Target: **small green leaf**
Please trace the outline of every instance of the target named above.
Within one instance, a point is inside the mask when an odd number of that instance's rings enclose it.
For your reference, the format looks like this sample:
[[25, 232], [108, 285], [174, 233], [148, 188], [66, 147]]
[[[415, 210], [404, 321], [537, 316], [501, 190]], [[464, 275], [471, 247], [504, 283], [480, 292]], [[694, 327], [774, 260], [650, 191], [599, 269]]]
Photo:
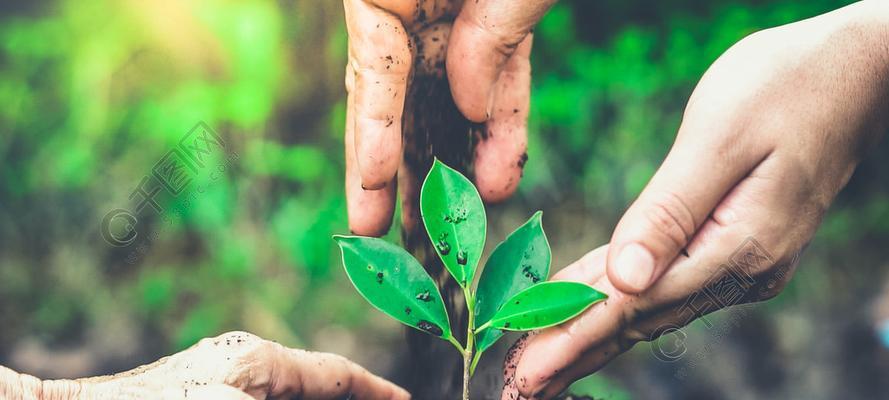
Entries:
[[484, 206], [476, 188], [466, 177], [436, 159], [425, 180], [421, 189], [420, 206], [422, 218], [429, 236], [445, 266], [458, 283], [463, 287], [468, 287], [471, 283], [484, 246], [486, 231], [486, 219]]
[[498, 329], [516, 331], [523, 331], [544, 328], [556, 325], [575, 317], [596, 302], [606, 299], [607, 295], [583, 283], [562, 281], [540, 283], [520, 292], [508, 300], [498, 311], [490, 321], [490, 327]]
[[407, 252], [401, 248], [382, 239], [356, 236], [333, 236], [342, 251], [344, 267], [352, 283], [361, 295], [376, 308], [405, 324], [446, 340], [450, 339], [452, 335], [446, 310], [440, 294], [434, 282], [421, 265]]
[[[541, 223], [542, 212], [538, 211], [525, 223], [508, 236], [506, 240], [497, 246], [485, 265], [478, 286], [476, 298], [476, 324], [480, 326], [489, 321], [506, 301], [517, 293], [539, 282], [546, 280], [549, 274], [551, 258], [551, 250]], [[504, 335], [499, 329], [487, 329], [477, 337], [477, 351], [484, 351]]]

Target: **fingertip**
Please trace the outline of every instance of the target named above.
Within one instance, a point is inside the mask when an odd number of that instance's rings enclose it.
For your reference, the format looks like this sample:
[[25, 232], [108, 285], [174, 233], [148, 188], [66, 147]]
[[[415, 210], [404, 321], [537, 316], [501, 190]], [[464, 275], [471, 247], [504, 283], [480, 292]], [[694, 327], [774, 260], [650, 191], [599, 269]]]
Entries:
[[538, 396], [549, 383], [552, 378], [558, 373], [558, 369], [551, 373], [541, 370], [540, 366], [529, 363], [519, 364], [516, 370], [515, 380], [518, 393], [523, 397], [536, 399]]
[[[359, 123], [355, 138], [356, 156], [362, 188], [366, 190], [380, 190], [386, 188], [387, 184], [392, 181], [398, 170], [401, 160], [401, 122], [383, 120], [364, 124]], [[385, 126], [375, 126], [381, 124]]]
[[365, 190], [356, 182], [347, 188], [347, 211], [350, 231], [356, 235], [377, 237], [385, 235], [391, 227], [395, 204], [395, 185], [394, 180], [385, 185], [381, 190]]
[[354, 213], [349, 215], [349, 230], [353, 235], [379, 237], [385, 235], [389, 230], [392, 225], [392, 216], [380, 216], [379, 218], [369, 217], [360, 213]]
[[354, 221], [355, 219], [350, 217], [349, 229], [352, 234], [360, 236], [377, 237], [385, 236], [391, 226], [391, 220], [385, 222], [369, 221]]
[[514, 194], [518, 187], [518, 178], [511, 176], [507, 178], [505, 182], [499, 174], [494, 177], [486, 173], [479, 173], [475, 179], [478, 190], [483, 201], [487, 203], [494, 204], [502, 202], [506, 200]]
[[492, 113], [493, 99], [493, 87], [505, 59], [504, 55], [497, 55], [492, 52], [496, 45], [491, 38], [486, 36], [484, 31], [479, 27], [469, 23], [461, 14], [455, 21], [449, 38], [446, 68], [449, 84], [454, 101], [461, 113], [469, 120], [475, 122], [483, 122], [489, 119]]
[[[470, 73], [467, 63], [459, 63], [448, 58], [447, 65], [448, 77], [453, 99], [458, 109], [466, 119], [473, 122], [480, 123], [487, 121], [490, 116], [490, 112], [488, 106], [488, 100], [491, 90], [476, 86], [471, 83], [465, 81], [472, 79], [466, 77]], [[486, 84], [479, 82], [480, 86]]]
[[640, 244], [636, 243], [630, 243], [622, 245], [609, 247], [606, 270], [609, 280], [616, 289], [627, 294], [639, 294], [650, 288], [655, 272], [655, 260], [650, 251]]
[[392, 384], [394, 387], [394, 392], [393, 399], [398, 400], [409, 400], [412, 398], [411, 397], [410, 393], [406, 390], [394, 384]]
[[527, 139], [523, 115], [515, 117], [505, 117], [499, 109], [487, 124], [485, 137], [477, 143], [474, 162], [475, 174], [474, 179], [483, 200], [489, 203], [496, 203], [504, 201], [514, 194], [518, 188], [528, 159], [527, 150]]
[[558, 354], [559, 350], [554, 350], [553, 344], [560, 340], [559, 335], [553, 336], [551, 331], [544, 330], [539, 334], [529, 338], [522, 344], [523, 350], [515, 363], [513, 380], [515, 389], [522, 398], [538, 398], [541, 392], [559, 372], [562, 367], [556, 366], [561, 364]]

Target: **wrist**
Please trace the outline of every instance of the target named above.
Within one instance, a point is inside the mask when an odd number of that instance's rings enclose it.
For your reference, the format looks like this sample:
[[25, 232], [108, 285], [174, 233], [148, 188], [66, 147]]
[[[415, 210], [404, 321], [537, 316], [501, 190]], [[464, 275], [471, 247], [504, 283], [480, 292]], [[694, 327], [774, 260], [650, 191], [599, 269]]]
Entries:
[[7, 399], [38, 400], [62, 400], [85, 399], [89, 397], [87, 394], [88, 385], [83, 382], [71, 380], [47, 380], [45, 381], [33, 376], [25, 374], [20, 374], [10, 369], [0, 366], [0, 398]]
[[82, 381], [76, 380], [45, 380], [41, 381], [37, 378], [29, 377], [40, 382], [39, 385], [40, 396], [35, 399], [44, 400], [65, 400], [86, 399], [91, 397], [88, 394], [88, 385]]

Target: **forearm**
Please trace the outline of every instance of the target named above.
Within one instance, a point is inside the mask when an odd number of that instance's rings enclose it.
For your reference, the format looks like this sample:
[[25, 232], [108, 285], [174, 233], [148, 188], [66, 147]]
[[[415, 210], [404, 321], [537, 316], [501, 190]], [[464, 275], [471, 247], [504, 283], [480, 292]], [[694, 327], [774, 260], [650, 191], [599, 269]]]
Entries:
[[78, 381], [70, 380], [48, 380], [44, 381], [32, 376], [24, 374], [20, 374], [10, 369], [0, 366], [0, 398], [12, 400], [59, 400], [82, 399], [88, 398], [84, 384]]
[[889, 130], [889, 3], [885, 0], [865, 0], [851, 6], [855, 8], [846, 25], [848, 30], [855, 32], [850, 35], [859, 38], [863, 43], [860, 48], [860, 57], [871, 66], [871, 74], [865, 74], [866, 78], [873, 89], [873, 102], [868, 111], [872, 113], [873, 117], [872, 121], [873, 125], [870, 130], [866, 129], [862, 133], [866, 136], [864, 143], [869, 147]]
[[838, 145], [849, 144], [852, 151], [860, 158], [889, 130], [889, 3], [885, 0], [865, 0], [802, 22], [797, 37], [803, 43], [809, 37], [817, 48], [806, 61], [817, 65], [825, 72], [817, 77], [824, 80], [823, 91], [812, 93], [831, 105], [820, 109], [827, 115], [838, 115], [831, 130], [842, 131], [837, 125], [846, 124], [853, 128], [848, 132], [856, 134], [843, 139]]
[[865, 56], [874, 61], [875, 65], [881, 76], [883, 85], [889, 83], [889, 2], [882, 0], [865, 0], [853, 6], [859, 6], [854, 9], [853, 15], [849, 18], [853, 20], [852, 25], [859, 25], [865, 35], [866, 46], [868, 46], [870, 51]]

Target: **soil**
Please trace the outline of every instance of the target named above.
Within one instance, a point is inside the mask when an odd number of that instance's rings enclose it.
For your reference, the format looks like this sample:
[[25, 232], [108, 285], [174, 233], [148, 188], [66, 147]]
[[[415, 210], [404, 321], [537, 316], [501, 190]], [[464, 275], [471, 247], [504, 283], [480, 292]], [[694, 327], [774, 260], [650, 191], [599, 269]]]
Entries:
[[[449, 30], [447, 24], [433, 24], [413, 37], [415, 69], [407, 93], [403, 118], [404, 167], [399, 173], [399, 189], [404, 194], [402, 206], [405, 222], [402, 226], [402, 240], [406, 249], [414, 255], [440, 284], [442, 295], [451, 318], [452, 332], [465, 332], [465, 309], [460, 287], [449, 275], [433, 249], [419, 215], [419, 195], [422, 182], [435, 157], [472, 178], [471, 163], [477, 135], [481, 134], [483, 126], [466, 120], [455, 106], [445, 75], [444, 48]], [[415, 399], [459, 399], [462, 382], [462, 359], [451, 345], [437, 338], [410, 328], [406, 328], [407, 354], [398, 369], [405, 375], [398, 379], [412, 394]], [[458, 333], [458, 341], [466, 340]]]
[[[419, 214], [419, 196], [422, 180], [436, 158], [471, 178], [475, 144], [484, 133], [484, 125], [466, 120], [454, 104], [446, 78], [443, 43], [447, 43], [448, 25], [439, 24], [430, 26], [411, 40], [415, 45], [415, 67], [406, 98], [403, 120], [404, 167], [399, 173], [399, 188], [404, 194], [402, 207], [405, 222], [402, 226], [402, 240], [406, 249], [414, 255], [440, 284], [442, 295], [451, 318], [451, 328], [461, 342], [465, 340], [460, 334], [465, 331], [465, 307], [460, 288], [449, 275], [432, 247]], [[397, 369], [405, 375], [396, 380], [410, 391], [415, 399], [459, 399], [462, 382], [462, 361], [458, 353], [446, 342], [414, 329], [406, 328], [407, 354]], [[484, 384], [475, 397], [487, 399], [499, 397], [501, 381]], [[564, 400], [594, 400], [590, 397], [567, 395], [557, 399]], [[499, 375], [500, 364], [488, 364], [488, 368], [498, 370], [486, 375]]]

